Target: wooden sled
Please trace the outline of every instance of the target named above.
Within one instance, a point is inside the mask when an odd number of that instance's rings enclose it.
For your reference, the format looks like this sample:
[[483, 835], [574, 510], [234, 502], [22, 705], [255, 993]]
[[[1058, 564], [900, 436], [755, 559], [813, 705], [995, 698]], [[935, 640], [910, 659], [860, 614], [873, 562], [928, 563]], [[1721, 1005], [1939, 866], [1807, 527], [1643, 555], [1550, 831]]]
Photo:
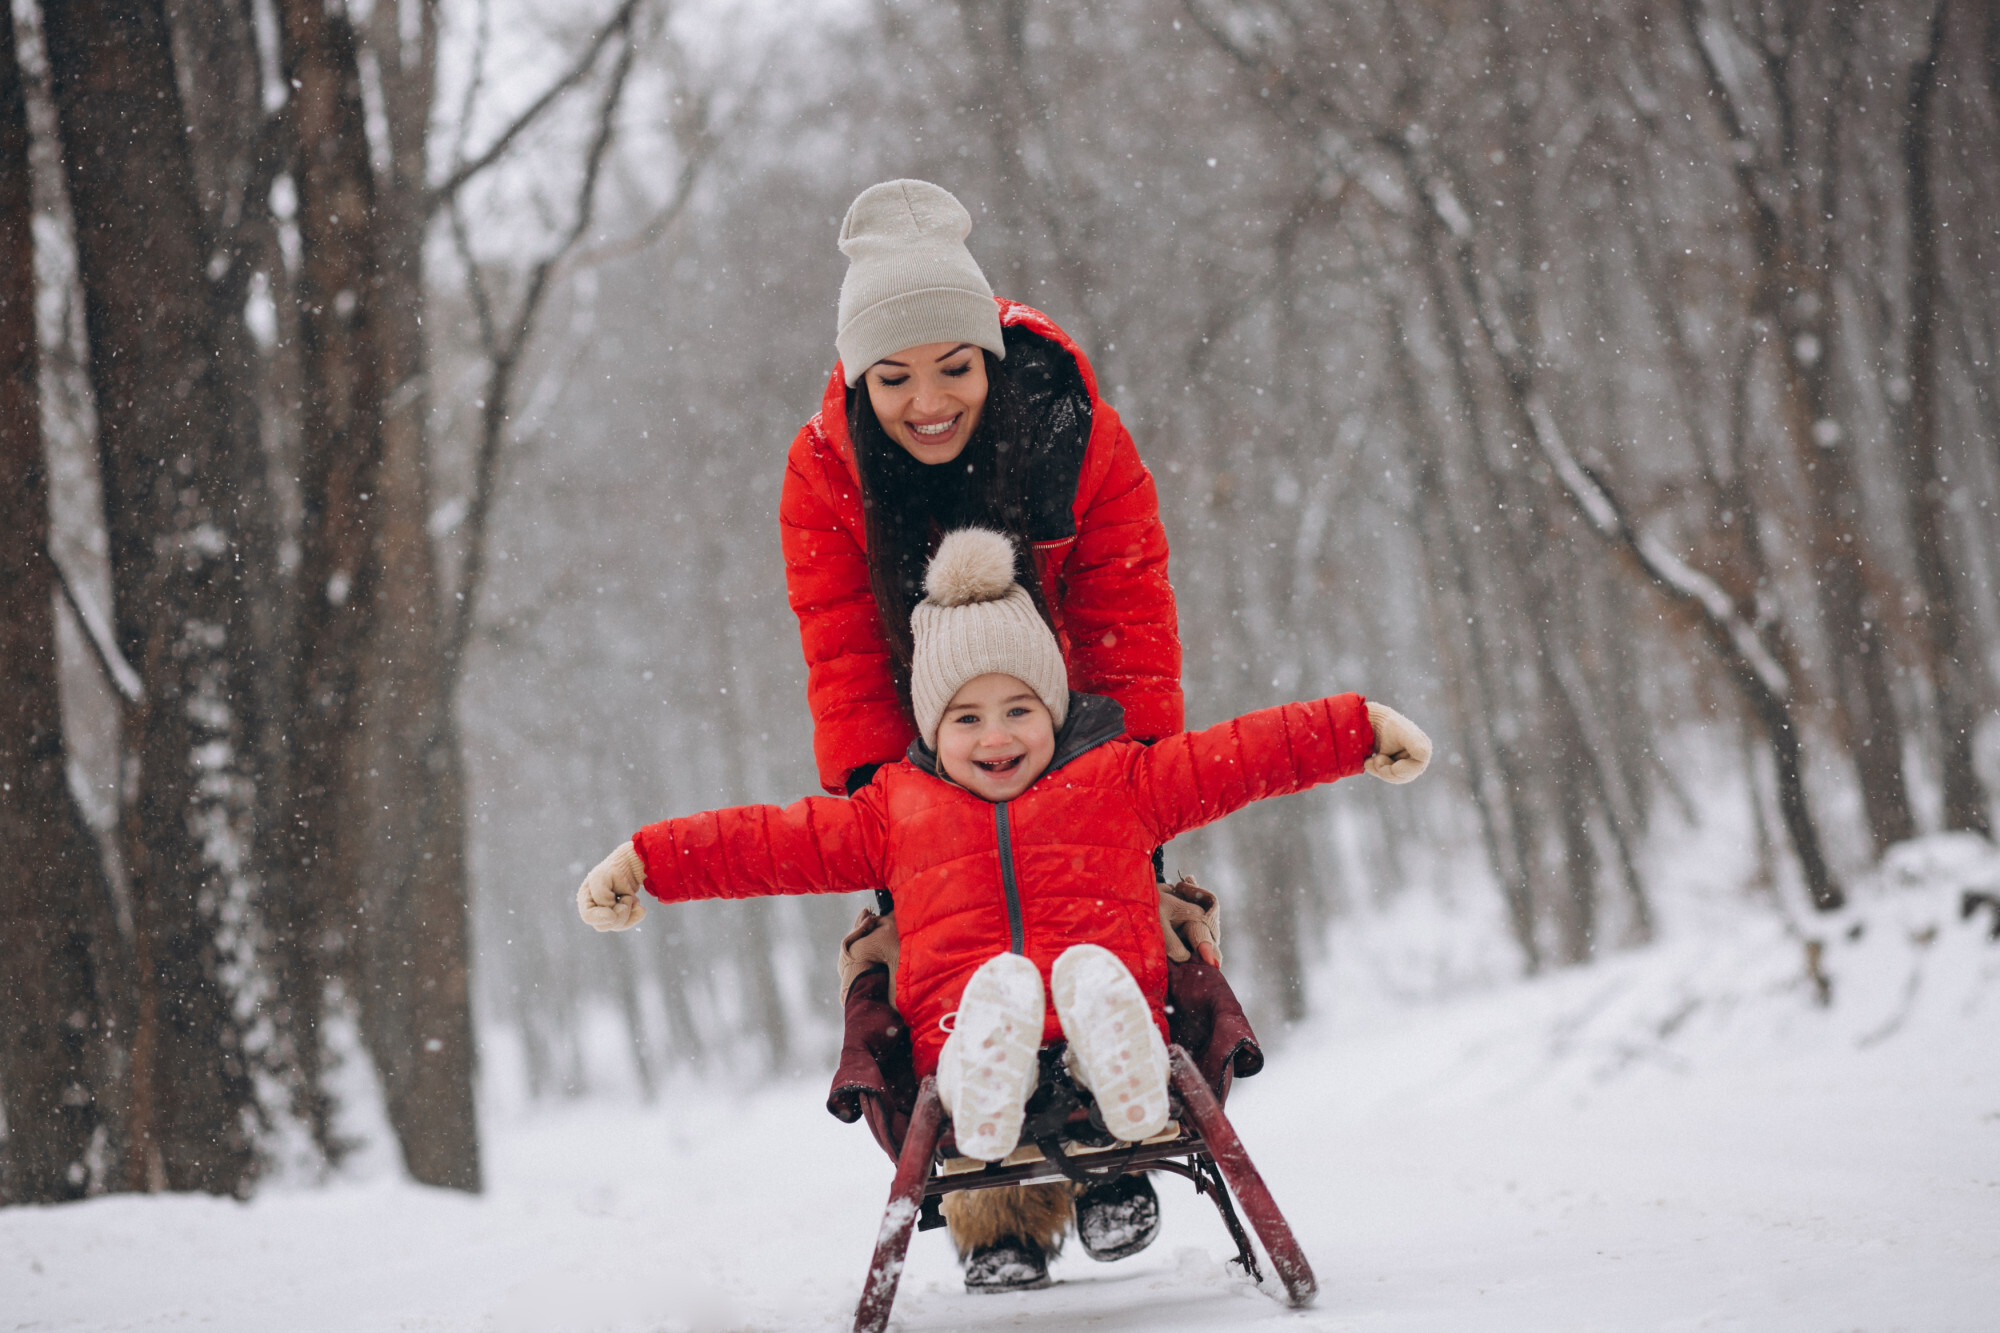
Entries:
[[1293, 1307], [1306, 1306], [1318, 1290], [1309, 1263], [1222, 1107], [1233, 1078], [1257, 1073], [1263, 1060], [1242, 1011], [1219, 971], [1194, 962], [1170, 966], [1170, 1125], [1164, 1133], [1140, 1144], [1120, 1144], [1092, 1121], [1090, 1097], [1066, 1077], [1053, 1049], [1043, 1052], [1043, 1079], [1028, 1104], [1021, 1146], [1003, 1162], [989, 1164], [958, 1156], [933, 1078], [915, 1081], [909, 1065], [907, 1034], [886, 999], [887, 974], [874, 972], [858, 980], [849, 994], [842, 1064], [827, 1106], [842, 1120], [864, 1119], [897, 1168], [854, 1322], [855, 1333], [881, 1333], [887, 1326], [913, 1231], [946, 1225], [938, 1201], [951, 1192], [1062, 1180], [1096, 1185], [1131, 1171], [1165, 1172], [1186, 1178], [1213, 1202], [1238, 1251], [1235, 1261], [1260, 1284], [1263, 1274], [1242, 1219], [1247, 1217]]

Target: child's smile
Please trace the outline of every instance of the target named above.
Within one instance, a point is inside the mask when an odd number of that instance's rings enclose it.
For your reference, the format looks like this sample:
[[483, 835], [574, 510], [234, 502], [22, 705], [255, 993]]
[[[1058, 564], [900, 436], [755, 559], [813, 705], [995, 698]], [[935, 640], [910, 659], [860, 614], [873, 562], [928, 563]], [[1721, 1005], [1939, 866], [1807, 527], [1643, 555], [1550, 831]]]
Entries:
[[1038, 695], [1017, 677], [995, 672], [978, 676], [960, 688], [945, 711], [938, 733], [937, 750], [941, 769], [948, 778], [979, 797], [996, 803], [1015, 799], [1045, 771], [1054, 754], [1054, 728], [1051, 713]]

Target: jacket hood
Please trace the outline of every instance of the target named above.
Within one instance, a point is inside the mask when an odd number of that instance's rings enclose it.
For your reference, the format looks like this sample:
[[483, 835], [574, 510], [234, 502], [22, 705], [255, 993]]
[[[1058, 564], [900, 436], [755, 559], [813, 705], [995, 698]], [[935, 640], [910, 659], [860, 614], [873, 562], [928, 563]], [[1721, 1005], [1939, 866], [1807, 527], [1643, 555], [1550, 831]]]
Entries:
[[[1050, 340], [1073, 358], [1085, 384], [1094, 411], [1101, 402], [1094, 370], [1079, 346], [1045, 314], [1022, 303], [996, 297], [1000, 310], [1000, 321], [1003, 328], [1020, 327]], [[845, 369], [837, 361], [828, 379], [817, 418], [820, 434], [854, 477], [859, 480], [858, 466], [847, 430]]]
[[[1048, 768], [1036, 778], [1037, 782], [1091, 750], [1125, 736], [1124, 708], [1111, 697], [1070, 691], [1067, 719], [1055, 738], [1055, 751]], [[911, 741], [905, 756], [910, 763], [926, 773], [943, 781], [951, 781], [939, 768], [936, 752], [919, 737]]]

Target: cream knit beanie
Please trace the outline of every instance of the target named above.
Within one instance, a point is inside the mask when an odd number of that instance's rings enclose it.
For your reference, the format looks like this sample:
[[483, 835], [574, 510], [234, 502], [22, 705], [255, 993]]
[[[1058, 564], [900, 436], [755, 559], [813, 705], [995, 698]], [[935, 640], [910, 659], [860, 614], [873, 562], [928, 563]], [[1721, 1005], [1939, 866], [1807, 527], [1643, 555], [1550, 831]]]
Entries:
[[972, 225], [969, 213], [951, 193], [929, 182], [905, 179], [880, 183], [862, 192], [851, 205], [841, 228], [839, 248], [851, 260], [840, 294], [836, 345], [850, 388], [877, 361], [911, 347], [940, 342], [970, 343], [1005, 359], [998, 309], [992, 290], [964, 244]]
[[912, 612], [914, 651], [911, 673], [912, 709], [923, 741], [934, 749], [943, 716], [953, 696], [967, 682], [990, 672], [1009, 674], [1029, 685], [1047, 706], [1059, 731], [1067, 717], [1068, 675], [1056, 638], [1026, 591], [1015, 579], [1015, 546], [1004, 533], [968, 527], [945, 535], [924, 577], [926, 597]]

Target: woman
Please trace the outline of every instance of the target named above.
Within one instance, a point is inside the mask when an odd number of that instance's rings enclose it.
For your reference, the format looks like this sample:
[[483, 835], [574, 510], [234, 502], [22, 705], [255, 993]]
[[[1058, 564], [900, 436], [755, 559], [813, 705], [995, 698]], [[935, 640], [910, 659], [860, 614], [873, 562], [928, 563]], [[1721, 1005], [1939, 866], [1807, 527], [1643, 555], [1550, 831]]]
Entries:
[[[801, 628], [820, 781], [829, 793], [855, 793], [887, 762], [900, 758], [917, 733], [909, 702], [910, 618], [933, 547], [943, 532], [968, 525], [1005, 530], [1032, 556], [1017, 575], [1053, 627], [1074, 689], [1116, 699], [1132, 738], [1151, 742], [1184, 730], [1175, 606], [1154, 485], [1115, 411], [1100, 399], [1091, 365], [1070, 338], [1037, 310], [996, 298], [965, 244], [972, 218], [950, 192], [926, 182], [900, 179], [871, 187], [855, 199], [842, 226], [840, 246], [851, 262], [840, 293], [836, 366], [818, 412], [792, 443], [780, 509], [789, 596]], [[1072, 1204], [1063, 1185], [955, 1194], [949, 1216], [971, 1291], [1006, 1291], [1047, 1284], [1047, 1260], [1066, 1234]], [[1157, 1232], [1159, 1206], [1144, 1175], [1084, 1194], [1075, 1204], [1080, 1239], [1093, 1258], [1118, 1259], [1145, 1247]]]
[[1148, 742], [1183, 730], [1180, 648], [1155, 488], [1116, 412], [1099, 398], [1090, 364], [1069, 337], [1037, 310], [996, 298], [964, 245], [972, 220], [952, 194], [926, 182], [902, 180], [870, 187], [850, 207], [839, 242], [851, 263], [841, 294], [836, 364], [821, 407], [792, 443], [780, 510], [789, 594], [801, 627], [820, 781], [830, 794], [856, 791], [880, 764], [899, 758], [916, 733], [908, 709], [909, 618], [932, 547], [943, 530], [983, 525], [1009, 532], [1034, 556], [1021, 578], [1056, 630], [1075, 690], [1112, 696], [1124, 707], [1129, 735]]

